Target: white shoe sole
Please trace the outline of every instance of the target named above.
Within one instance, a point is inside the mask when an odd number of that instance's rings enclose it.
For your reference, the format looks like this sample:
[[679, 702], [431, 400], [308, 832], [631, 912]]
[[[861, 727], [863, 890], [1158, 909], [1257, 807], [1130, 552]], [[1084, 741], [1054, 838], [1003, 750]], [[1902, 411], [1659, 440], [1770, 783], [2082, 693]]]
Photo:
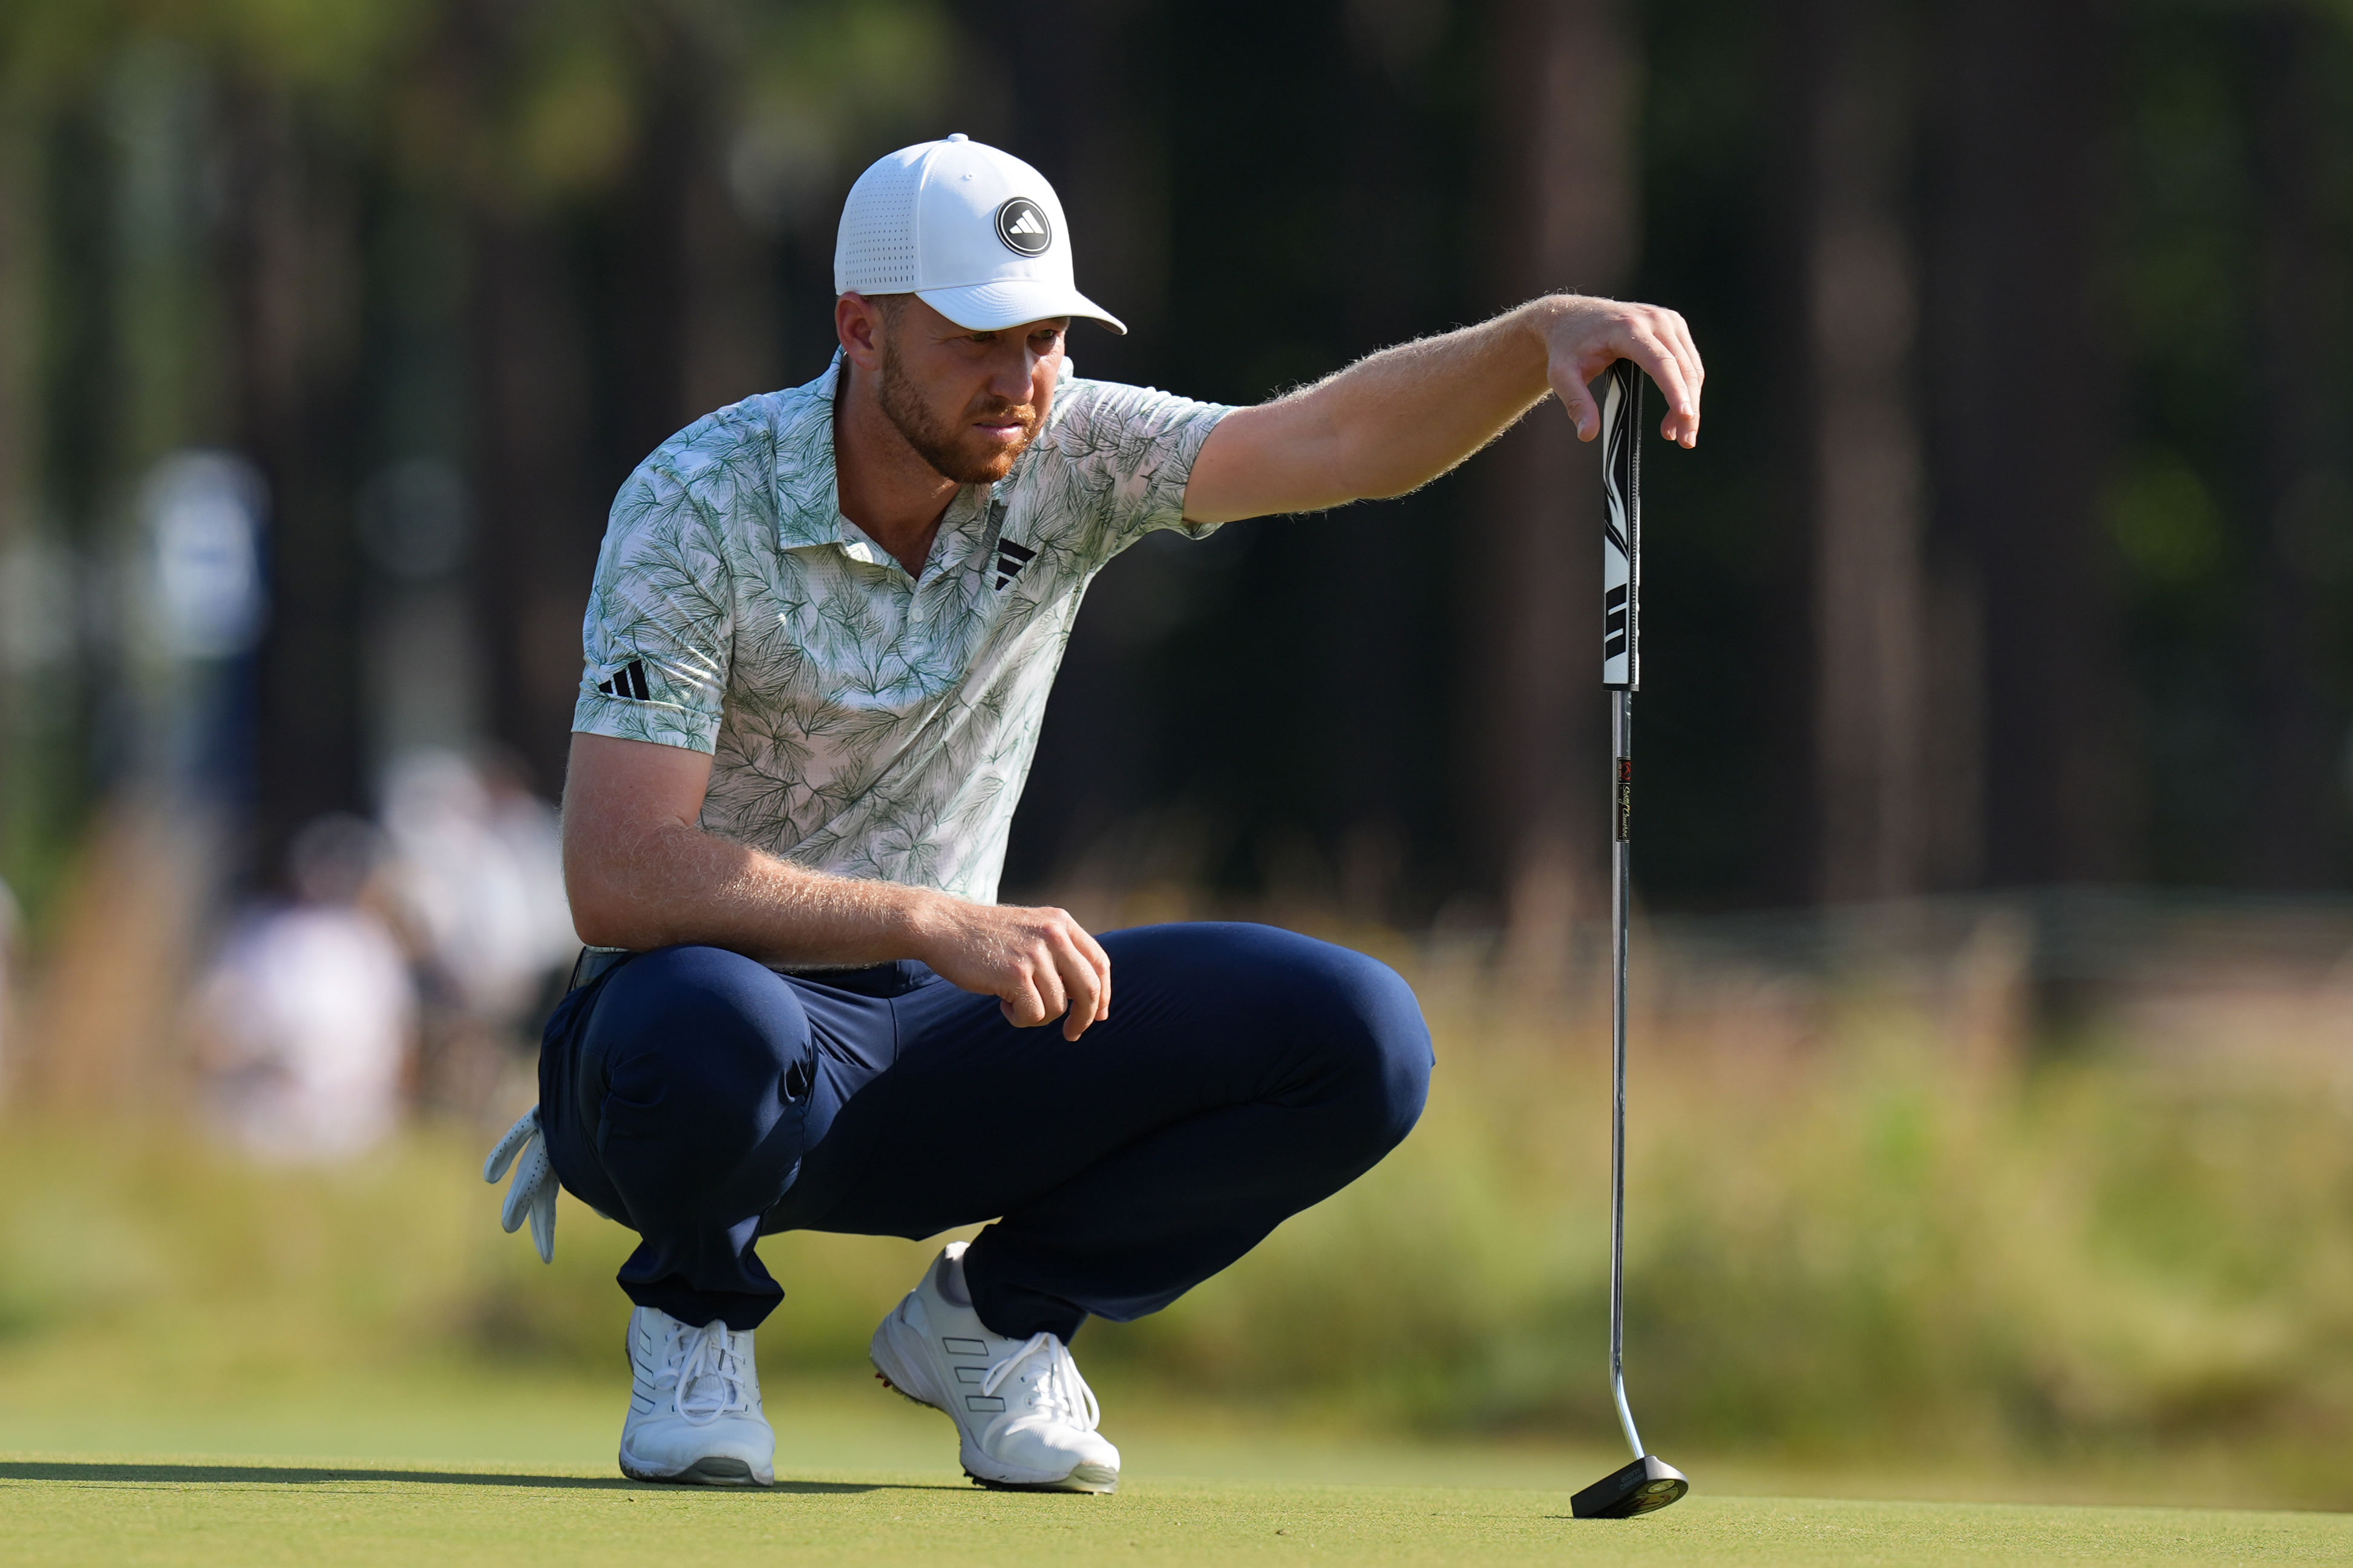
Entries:
[[1094, 1463], [1082, 1463], [1067, 1473], [1054, 1474], [1004, 1464], [981, 1452], [946, 1402], [946, 1395], [934, 1388], [919, 1356], [902, 1355], [893, 1340], [894, 1328], [910, 1334], [895, 1309], [877, 1330], [869, 1349], [878, 1379], [889, 1389], [913, 1402], [948, 1415], [959, 1433], [960, 1458], [966, 1476], [981, 1486], [996, 1489], [1111, 1494], [1117, 1489], [1118, 1471]]
[[726, 1487], [773, 1486], [773, 1478], [764, 1480], [755, 1475], [748, 1462], [737, 1457], [704, 1457], [677, 1472], [665, 1472], [635, 1463], [624, 1449], [619, 1457], [619, 1467], [626, 1478], [639, 1481], [674, 1484]]

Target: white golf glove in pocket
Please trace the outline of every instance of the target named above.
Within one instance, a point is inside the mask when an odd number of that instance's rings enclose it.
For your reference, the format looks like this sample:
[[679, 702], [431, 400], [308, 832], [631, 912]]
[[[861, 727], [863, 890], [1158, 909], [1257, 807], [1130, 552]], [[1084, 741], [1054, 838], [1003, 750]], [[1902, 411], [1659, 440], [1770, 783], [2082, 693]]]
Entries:
[[546, 1152], [537, 1105], [533, 1107], [501, 1137], [484, 1164], [484, 1181], [495, 1184], [513, 1164], [516, 1174], [506, 1196], [502, 1215], [502, 1229], [512, 1235], [528, 1218], [534, 1245], [543, 1261], [552, 1263], [559, 1184]]

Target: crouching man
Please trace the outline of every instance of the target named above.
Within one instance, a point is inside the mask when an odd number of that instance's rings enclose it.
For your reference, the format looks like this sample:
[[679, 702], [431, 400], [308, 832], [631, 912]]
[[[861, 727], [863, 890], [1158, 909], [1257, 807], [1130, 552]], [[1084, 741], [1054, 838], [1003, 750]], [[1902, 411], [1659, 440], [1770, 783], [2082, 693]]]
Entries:
[[1034, 169], [958, 135], [883, 157], [849, 193], [838, 237], [838, 355], [816, 381], [710, 414], [660, 446], [621, 489], [596, 571], [563, 820], [567, 889], [587, 953], [543, 1040], [540, 1103], [492, 1156], [493, 1179], [522, 1156], [507, 1214], [551, 1246], [555, 1182], [642, 1237], [617, 1279], [635, 1306], [627, 1340], [635, 1376], [619, 1465], [637, 1479], [769, 1485], [775, 1441], [760, 1404], [753, 1335], [784, 1295], [755, 1253], [759, 1237], [795, 1228], [915, 1238], [992, 1220], [973, 1242], [948, 1246], [873, 1335], [873, 1362], [890, 1385], [955, 1420], [966, 1472], [987, 1486], [1109, 1492], [1121, 1467], [1069, 1346], [1090, 1314], [1124, 1321], [1159, 1310], [1378, 1162], [1417, 1121], [1433, 1058], [1415, 997], [1392, 970], [1350, 951], [1261, 925], [1183, 923], [1092, 935], [1063, 911], [994, 902], [1008, 832], [1061, 652], [1091, 577], [1140, 536], [1406, 492], [1455, 466], [1552, 391], [1592, 434], [1590, 378], [1631, 357], [1665, 389], [1669, 438], [1696, 438], [1701, 363], [1673, 312], [1570, 296], [1539, 300], [1479, 326], [1380, 353], [1299, 394], [1241, 409], [1075, 377], [1064, 354], [1071, 318], [1124, 328], [1077, 290], [1060, 201]]

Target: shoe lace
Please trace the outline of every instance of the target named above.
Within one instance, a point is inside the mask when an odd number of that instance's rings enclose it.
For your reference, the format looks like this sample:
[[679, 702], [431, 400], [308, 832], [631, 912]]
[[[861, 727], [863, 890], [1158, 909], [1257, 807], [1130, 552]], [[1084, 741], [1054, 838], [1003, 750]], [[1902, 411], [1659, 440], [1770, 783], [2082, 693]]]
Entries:
[[1032, 1335], [1022, 1346], [990, 1365], [980, 1386], [983, 1395], [995, 1395], [1024, 1363], [1038, 1363], [1042, 1372], [1032, 1387], [1030, 1405], [1082, 1430], [1094, 1431], [1100, 1425], [1100, 1405], [1060, 1340], [1053, 1333], [1041, 1331]]
[[671, 1383], [673, 1410], [678, 1416], [692, 1426], [709, 1426], [723, 1415], [750, 1408], [742, 1359], [736, 1352], [725, 1321], [717, 1320], [681, 1334], [671, 1348], [680, 1355], [675, 1368], [665, 1366], [660, 1377]]

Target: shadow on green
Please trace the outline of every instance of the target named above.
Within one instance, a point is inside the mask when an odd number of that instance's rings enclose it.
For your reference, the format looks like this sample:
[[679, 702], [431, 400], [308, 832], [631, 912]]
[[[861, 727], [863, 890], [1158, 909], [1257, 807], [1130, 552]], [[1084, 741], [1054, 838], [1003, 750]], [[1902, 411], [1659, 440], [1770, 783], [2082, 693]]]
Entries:
[[[0, 1462], [0, 1480], [69, 1482], [95, 1485], [288, 1485], [324, 1487], [340, 1483], [379, 1482], [448, 1486], [621, 1491], [676, 1492], [680, 1489], [621, 1479], [531, 1474], [282, 1466], [98, 1462]], [[758, 1492], [806, 1495], [861, 1494], [885, 1490], [970, 1490], [959, 1484], [862, 1483], [779, 1480], [772, 1489], [698, 1488], [699, 1493], [754, 1495]]]

